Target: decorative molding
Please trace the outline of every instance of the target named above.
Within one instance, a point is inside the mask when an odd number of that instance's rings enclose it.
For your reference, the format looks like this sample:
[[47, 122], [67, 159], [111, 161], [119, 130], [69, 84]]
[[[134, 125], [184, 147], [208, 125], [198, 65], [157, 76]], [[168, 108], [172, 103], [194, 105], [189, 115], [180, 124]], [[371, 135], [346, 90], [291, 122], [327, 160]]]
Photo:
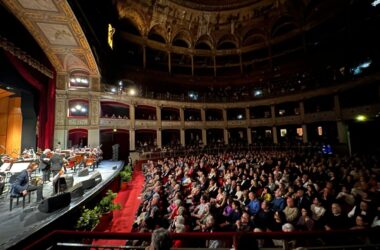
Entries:
[[115, 127], [115, 126], [119, 128], [130, 128], [130, 120], [128, 119], [120, 119], [104, 118], [100, 118], [99, 121], [99, 125], [102, 126]]
[[71, 8], [66, 0], [3, 0], [4, 5], [14, 14], [31, 34], [46, 54], [57, 73], [66, 73], [77, 66], [74, 64], [69, 66], [65, 64], [63, 55], [71, 55], [80, 59], [78, 67], [85, 67], [91, 76], [99, 77], [100, 73], [94, 56], [91, 50], [85, 35]]
[[71, 126], [83, 126], [88, 125], [88, 118], [68, 118], [68, 125]]
[[53, 72], [41, 63], [19, 48], [15, 46], [12, 42], [8, 41], [7, 38], [5, 38], [0, 35], [0, 47], [12, 54], [22, 61], [40, 72], [51, 79], [52, 79], [54, 75]]

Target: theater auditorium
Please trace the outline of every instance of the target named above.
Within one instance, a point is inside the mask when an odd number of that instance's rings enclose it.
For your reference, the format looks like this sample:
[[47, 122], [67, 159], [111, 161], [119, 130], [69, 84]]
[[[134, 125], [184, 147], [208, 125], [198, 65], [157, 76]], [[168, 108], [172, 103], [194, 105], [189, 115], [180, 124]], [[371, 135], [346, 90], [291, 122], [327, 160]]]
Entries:
[[71, 0], [0, 0], [0, 249], [145, 249], [154, 250], [187, 249], [253, 250], [260, 249], [380, 249], [380, 35], [380, 0]]

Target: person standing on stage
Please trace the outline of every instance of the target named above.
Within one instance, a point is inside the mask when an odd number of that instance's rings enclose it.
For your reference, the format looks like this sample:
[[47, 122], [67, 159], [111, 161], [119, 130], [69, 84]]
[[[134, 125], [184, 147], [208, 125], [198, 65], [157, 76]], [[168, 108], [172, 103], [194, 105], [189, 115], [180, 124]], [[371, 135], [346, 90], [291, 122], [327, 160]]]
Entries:
[[31, 182], [31, 176], [32, 172], [36, 170], [38, 166], [37, 164], [33, 162], [33, 163], [29, 164], [27, 168], [20, 173], [16, 178], [15, 182], [12, 184], [11, 191], [11, 195], [17, 196], [18, 195], [24, 196], [28, 194], [28, 192], [35, 191], [36, 189], [37, 193], [37, 202], [38, 202], [45, 198], [43, 198], [43, 185], [33, 185]]
[[[50, 160], [52, 175], [53, 173], [53, 179], [55, 180], [59, 174], [63, 167], [63, 157], [60, 153], [61, 151], [57, 149], [56, 152], [54, 152]], [[54, 193], [57, 193], [59, 186], [59, 185], [60, 184], [56, 185], [53, 180]], [[59, 175], [58, 177], [57, 181], [59, 179]]]
[[43, 172], [43, 181], [44, 183], [48, 181], [50, 181], [50, 158], [51, 150], [46, 148], [40, 156], [39, 167], [42, 172]]

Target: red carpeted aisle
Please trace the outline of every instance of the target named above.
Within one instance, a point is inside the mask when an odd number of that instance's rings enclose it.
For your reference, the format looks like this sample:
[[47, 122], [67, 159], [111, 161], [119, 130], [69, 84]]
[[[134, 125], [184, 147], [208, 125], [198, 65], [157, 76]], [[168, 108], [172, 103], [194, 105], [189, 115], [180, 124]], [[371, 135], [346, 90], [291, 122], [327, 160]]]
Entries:
[[[113, 218], [112, 223], [109, 228], [106, 232], [131, 232], [132, 227], [135, 217], [136, 213], [141, 201], [139, 196], [140, 196], [142, 191], [144, 182], [144, 178], [143, 173], [139, 170], [134, 171], [132, 180], [128, 183], [128, 187], [126, 191], [120, 191], [115, 199], [115, 202], [121, 204], [122, 207], [121, 210], [115, 210], [113, 213]], [[125, 245], [126, 241], [124, 240], [98, 240], [93, 242], [93, 245], [111, 245], [118, 246]]]

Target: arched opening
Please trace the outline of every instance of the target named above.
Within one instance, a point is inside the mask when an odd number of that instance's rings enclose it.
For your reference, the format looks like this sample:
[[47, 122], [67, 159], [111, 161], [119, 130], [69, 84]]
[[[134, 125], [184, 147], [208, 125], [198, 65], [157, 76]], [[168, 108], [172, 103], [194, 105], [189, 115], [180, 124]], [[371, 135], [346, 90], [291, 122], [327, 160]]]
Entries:
[[78, 118], [86, 118], [88, 117], [89, 109], [89, 105], [88, 100], [78, 99], [71, 99], [73, 100], [69, 100], [69, 104], [68, 115], [69, 117]]
[[87, 146], [88, 138], [88, 131], [87, 129], [83, 129], [79, 128], [77, 129], [73, 129], [69, 130], [68, 134], [68, 138], [67, 147], [70, 148], [74, 147], [75, 148], [81, 148], [85, 146]]
[[162, 143], [163, 147], [171, 147], [178, 146], [181, 144], [180, 141], [180, 130], [176, 129], [164, 129], [166, 130], [162, 130]]
[[207, 145], [210, 146], [219, 146], [224, 144], [224, 133], [223, 129], [207, 129]]
[[149, 151], [153, 151], [157, 146], [157, 134], [156, 130], [146, 129], [139, 129], [141, 130], [136, 130], [136, 149], [140, 151], [148, 152]]
[[117, 144], [119, 145], [118, 150], [118, 160], [127, 160], [129, 155], [129, 132], [128, 130], [120, 129], [105, 129], [100, 131], [100, 143], [102, 146], [103, 154], [103, 158], [106, 159], [113, 159], [114, 149], [115, 148], [117, 148]]
[[185, 132], [185, 144], [188, 146], [195, 146], [203, 144], [202, 139], [202, 130], [200, 129], [186, 129]]

